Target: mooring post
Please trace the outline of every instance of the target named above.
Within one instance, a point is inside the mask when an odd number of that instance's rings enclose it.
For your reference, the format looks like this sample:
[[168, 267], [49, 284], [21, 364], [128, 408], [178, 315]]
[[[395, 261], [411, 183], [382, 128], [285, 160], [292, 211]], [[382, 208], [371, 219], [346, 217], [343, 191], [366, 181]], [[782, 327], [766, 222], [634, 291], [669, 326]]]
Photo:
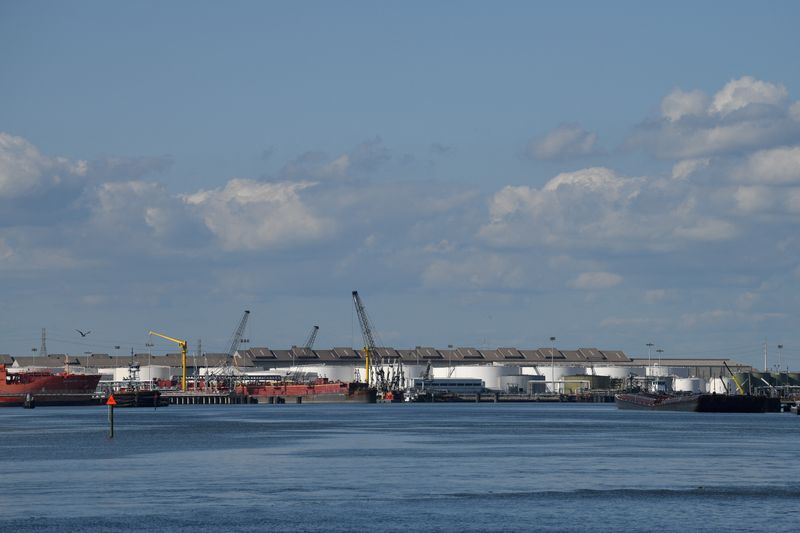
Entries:
[[117, 405], [112, 393], [109, 397], [106, 403], [108, 406], [109, 431], [109, 438], [114, 438], [114, 406]]

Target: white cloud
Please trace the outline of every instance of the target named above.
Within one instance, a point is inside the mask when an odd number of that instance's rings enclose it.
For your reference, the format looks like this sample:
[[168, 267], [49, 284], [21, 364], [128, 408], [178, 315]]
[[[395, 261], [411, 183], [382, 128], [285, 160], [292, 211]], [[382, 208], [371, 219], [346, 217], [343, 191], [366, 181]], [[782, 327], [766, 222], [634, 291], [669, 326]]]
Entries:
[[586, 272], [581, 274], [568, 284], [573, 288], [585, 290], [606, 289], [614, 287], [620, 284], [624, 279], [619, 275], [607, 272]]
[[268, 183], [242, 179], [233, 179], [223, 189], [205, 190], [183, 197], [185, 203], [199, 214], [210, 231], [218, 237], [223, 247], [228, 250], [257, 250], [294, 243], [317, 240], [330, 233], [333, 228], [333, 222], [316, 215], [302, 202], [299, 192], [316, 185], [311, 182], [293, 182]]
[[741, 210], [747, 212], [760, 212], [765, 211], [772, 207], [775, 200], [773, 191], [770, 188], [761, 186], [745, 186], [736, 188], [735, 197], [736, 205]]
[[671, 177], [674, 179], [685, 179], [687, 178], [699, 170], [708, 167], [710, 160], [709, 158], [700, 158], [698, 159], [691, 159], [680, 161], [673, 166]]
[[792, 104], [789, 109], [789, 113], [791, 118], [796, 121], [800, 122], [800, 101], [797, 101]]
[[42, 155], [36, 147], [23, 138], [0, 132], [0, 197], [12, 198], [28, 194], [49, 186], [56, 186], [66, 177], [75, 176], [79, 177], [85, 175], [87, 171], [87, 163], [83, 161], [71, 161], [65, 158], [57, 157], [49, 157]]
[[717, 190], [698, 187], [681, 180], [623, 177], [606, 168], [591, 168], [556, 176], [540, 189], [523, 186], [507, 186], [495, 193], [489, 203], [489, 221], [479, 229], [478, 236], [491, 246], [512, 247], [531, 247], [545, 245], [556, 249], [601, 250], [605, 253], [622, 250], [673, 250], [699, 242], [730, 240], [738, 234], [736, 226], [725, 218], [729, 216], [730, 194], [726, 205], [716, 205], [721, 202], [712, 198]]
[[800, 214], [800, 188], [793, 188], [785, 192], [784, 201], [786, 206], [789, 211], [796, 214]]
[[671, 121], [675, 121], [685, 116], [705, 114], [709, 100], [708, 96], [703, 92], [698, 90], [685, 92], [680, 89], [675, 89], [661, 101], [661, 106], [662, 116]]
[[736, 175], [740, 180], [765, 184], [785, 184], [800, 183], [800, 147], [783, 147], [758, 151], [750, 155], [745, 164], [736, 170]]
[[597, 139], [596, 134], [585, 130], [576, 124], [564, 124], [550, 131], [542, 138], [532, 141], [529, 146], [529, 154], [536, 159], [557, 159], [589, 155], [595, 152], [595, 146]]
[[788, 96], [785, 86], [758, 80], [750, 76], [745, 76], [739, 79], [728, 82], [720, 91], [715, 94], [709, 111], [716, 114], [725, 115], [745, 107], [751, 104], [759, 104], [778, 105], [784, 103]]
[[800, 138], [800, 122], [796, 118], [796, 104], [789, 105], [786, 88], [782, 85], [758, 80], [747, 76], [730, 82], [715, 94], [710, 104], [700, 91], [687, 92], [676, 90], [662, 100], [662, 119], [642, 123], [628, 140], [629, 146], [645, 148], [659, 157], [673, 159], [691, 159], [720, 154], [733, 153], [791, 143]]

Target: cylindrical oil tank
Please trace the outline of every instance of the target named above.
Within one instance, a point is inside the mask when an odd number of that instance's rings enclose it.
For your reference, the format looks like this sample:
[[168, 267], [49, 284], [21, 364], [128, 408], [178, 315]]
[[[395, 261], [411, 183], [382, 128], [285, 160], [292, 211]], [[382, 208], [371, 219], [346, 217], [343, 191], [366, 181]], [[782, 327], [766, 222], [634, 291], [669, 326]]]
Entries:
[[148, 365], [146, 366], [140, 366], [139, 379], [142, 381], [151, 381], [155, 379], [162, 380], [168, 380], [171, 376], [171, 367], [165, 366]]
[[705, 391], [705, 380], [698, 378], [675, 378], [672, 385], [674, 391], [679, 392], [701, 393]]
[[[640, 369], [631, 367], [615, 366], [593, 366], [594, 375], [603, 376], [607, 376], [613, 379], [627, 379], [631, 373], [638, 375], [635, 371]], [[591, 374], [591, 369], [589, 373]]]
[[449, 368], [443, 367], [434, 369], [434, 377], [439, 378], [462, 378], [479, 379], [483, 380], [485, 388], [493, 390], [503, 390], [503, 386], [500, 378], [507, 376], [519, 376], [519, 367], [515, 366], [485, 365], [466, 365]]
[[[354, 381], [355, 369], [355, 365], [299, 365], [288, 370], [290, 375], [296, 373], [304, 376], [303, 381], [308, 381], [317, 378], [326, 378], [331, 381], [335, 381], [350, 382]], [[364, 374], [364, 369], [360, 367], [359, 371], [362, 381], [365, 379]]]
[[689, 374], [689, 369], [686, 367], [675, 367], [655, 365], [652, 365], [646, 368], [646, 375], [649, 376], [659, 377], [674, 376], [680, 378], [687, 378]]
[[738, 392], [735, 384], [731, 378], [725, 377], [721, 377], [717, 378], [711, 378], [708, 383], [707, 392], [713, 394], [735, 394]]
[[544, 376], [547, 383], [547, 390], [550, 392], [560, 392], [563, 388], [563, 386], [557, 382], [561, 381], [565, 376], [578, 375], [585, 375], [587, 371], [586, 367], [570, 366], [556, 366], [555, 368], [545, 365], [538, 366], [539, 373]]

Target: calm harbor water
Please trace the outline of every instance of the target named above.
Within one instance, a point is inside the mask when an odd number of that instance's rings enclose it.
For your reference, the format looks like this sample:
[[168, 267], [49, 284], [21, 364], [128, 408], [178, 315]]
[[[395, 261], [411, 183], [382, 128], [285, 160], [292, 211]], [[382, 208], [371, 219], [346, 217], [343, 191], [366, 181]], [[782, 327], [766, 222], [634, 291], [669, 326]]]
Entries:
[[800, 417], [787, 414], [654, 413], [617, 410], [609, 404], [404, 404], [394, 405], [173, 406], [168, 408], [116, 410], [116, 438], [108, 439], [105, 407], [0, 409], [0, 531], [365, 531], [796, 531], [800, 522], [800, 468], [797, 463]]

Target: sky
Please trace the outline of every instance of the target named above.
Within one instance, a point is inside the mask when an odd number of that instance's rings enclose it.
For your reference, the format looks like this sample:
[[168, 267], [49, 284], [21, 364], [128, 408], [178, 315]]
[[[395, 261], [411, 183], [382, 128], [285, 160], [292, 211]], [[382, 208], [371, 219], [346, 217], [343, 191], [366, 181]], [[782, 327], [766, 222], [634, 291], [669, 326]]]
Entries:
[[770, 366], [800, 368], [800, 71], [798, 67], [800, 4], [793, 2], [383, 2], [109, 2], [3, 1], [0, 12], [0, 353], [31, 354], [46, 327], [48, 352], [64, 353], [144, 351], [150, 339], [157, 354], [176, 348], [146, 335], [151, 329], [223, 352], [245, 309], [251, 312], [246, 335], [251, 345], [284, 348], [303, 343], [313, 325], [320, 325], [317, 348], [362, 345], [350, 291], [358, 289], [382, 344], [406, 349], [416, 346], [547, 347], [553, 335], [559, 348], [596, 347], [644, 357], [651, 342], [667, 357], [728, 357], [761, 367], [766, 344]]

